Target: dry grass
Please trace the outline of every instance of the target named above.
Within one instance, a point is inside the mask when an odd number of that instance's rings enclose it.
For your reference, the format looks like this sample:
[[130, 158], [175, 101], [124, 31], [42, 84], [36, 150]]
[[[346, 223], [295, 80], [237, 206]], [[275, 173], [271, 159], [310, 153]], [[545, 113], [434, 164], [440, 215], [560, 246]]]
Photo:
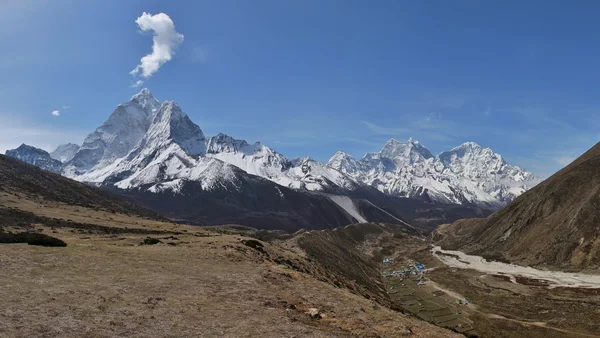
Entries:
[[[264, 243], [264, 253], [244, 245], [241, 236], [214, 232], [199, 228], [63, 205], [43, 206], [21, 200], [14, 205], [41, 215], [97, 224], [151, 230], [165, 230], [179, 232], [174, 236], [151, 235], [164, 243], [153, 245], [138, 245], [147, 236], [143, 234], [79, 234], [68, 228], [51, 229], [37, 224], [36, 229], [64, 240], [69, 245], [65, 248], [34, 247], [21, 244], [0, 245], [0, 297], [2, 304], [0, 315], [0, 337], [177, 337], [188, 336], [219, 337], [291, 337], [401, 336], [410, 332], [412, 337], [453, 336], [450, 332], [381, 306], [349, 291], [318, 280], [310, 273], [317, 273], [323, 269], [297, 254], [277, 246]], [[325, 318], [313, 319], [304, 312], [313, 307], [320, 309]], [[293, 261], [293, 266], [275, 262]]]
[[[79, 206], [68, 205], [68, 204], [41, 199], [33, 200], [23, 194], [12, 192], [0, 192], [0, 206], [7, 208], [13, 208], [24, 211], [33, 213], [39, 216], [95, 225], [142, 229], [149, 228], [166, 231], [173, 231], [176, 229], [182, 229], [181, 225], [132, 214], [128, 215], [120, 213], [114, 213], [105, 210]], [[182, 228], [189, 230], [195, 229], [195, 227], [190, 226]]]

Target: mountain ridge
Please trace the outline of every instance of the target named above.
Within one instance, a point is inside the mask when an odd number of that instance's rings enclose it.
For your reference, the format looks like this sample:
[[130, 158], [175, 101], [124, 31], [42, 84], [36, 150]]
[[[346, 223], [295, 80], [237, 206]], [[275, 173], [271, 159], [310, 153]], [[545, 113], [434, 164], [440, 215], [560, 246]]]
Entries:
[[510, 165], [499, 154], [495, 153], [489, 148], [484, 148], [473, 142], [467, 142], [435, 156], [419, 142], [411, 138], [405, 143], [392, 139], [385, 144], [379, 153], [367, 153], [362, 159], [358, 160], [344, 152], [338, 152], [327, 162], [330, 166], [350, 175], [358, 180], [389, 194], [402, 197], [423, 197], [434, 201], [463, 204], [473, 204], [494, 209], [509, 203], [520, 194], [539, 182], [539, 178], [517, 166]]
[[[291, 160], [269, 147], [257, 142], [252, 144], [221, 133], [206, 137], [202, 131], [174, 101], [159, 102], [148, 89], [144, 89], [127, 101], [120, 104], [103, 124], [87, 136], [82, 145], [69, 160], [61, 164], [61, 173], [67, 177], [99, 186], [131, 190], [138, 196], [143, 188], [145, 193], [181, 194], [188, 182], [207, 193], [226, 188], [230, 193], [252, 195], [250, 191], [239, 190], [239, 182], [257, 181], [245, 175], [257, 176], [265, 180], [258, 185], [278, 195], [280, 190], [265, 187], [272, 184], [300, 191], [334, 195], [351, 196], [352, 203], [368, 209], [368, 203], [359, 203], [363, 198], [399, 218], [398, 212], [407, 213], [405, 206], [411, 204], [412, 199], [420, 200], [425, 209], [438, 210], [438, 215], [432, 218], [448, 220], [442, 211], [446, 205], [461, 205], [473, 211], [464, 215], [485, 215], [477, 209], [494, 209], [508, 202], [526, 188], [533, 175], [508, 164], [497, 154], [477, 146], [462, 154], [455, 148], [447, 153], [447, 164], [412, 137], [405, 143], [392, 139], [387, 142], [379, 153], [368, 153], [361, 161], [339, 151], [327, 164], [307, 158]], [[486, 174], [487, 181], [477, 180], [477, 175], [489, 168], [496, 170], [496, 174]], [[479, 169], [481, 157], [488, 162]], [[501, 175], [503, 170], [509, 170], [511, 175]], [[351, 217], [354, 221], [367, 219], [362, 217]], [[515, 177], [526, 182], [521, 184]], [[353, 208], [349, 213], [356, 215]]]

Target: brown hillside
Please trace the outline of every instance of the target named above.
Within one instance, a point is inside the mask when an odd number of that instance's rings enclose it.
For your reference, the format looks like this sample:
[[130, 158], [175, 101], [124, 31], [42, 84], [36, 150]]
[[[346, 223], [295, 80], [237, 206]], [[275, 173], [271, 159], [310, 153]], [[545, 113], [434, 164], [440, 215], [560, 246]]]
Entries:
[[39, 201], [43, 200], [47, 202], [51, 201], [66, 204], [73, 206], [78, 206], [119, 213], [132, 214], [157, 218], [157, 214], [146, 208], [101, 190], [47, 171], [13, 158], [0, 154], [0, 193], [13, 194], [19, 194], [26, 200]]
[[509, 261], [521, 264], [546, 266], [577, 270], [597, 267], [600, 263], [600, 142], [569, 165], [518, 198], [509, 205], [484, 219], [461, 220], [451, 224], [441, 226], [433, 235], [433, 239], [445, 249], [456, 249], [490, 258]]

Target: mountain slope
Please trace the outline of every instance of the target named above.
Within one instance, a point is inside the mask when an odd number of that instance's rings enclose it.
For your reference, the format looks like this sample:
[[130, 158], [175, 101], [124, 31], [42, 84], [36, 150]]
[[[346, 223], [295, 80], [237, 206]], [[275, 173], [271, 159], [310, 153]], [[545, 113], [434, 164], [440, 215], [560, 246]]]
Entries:
[[62, 162], [58, 160], [53, 159], [49, 153], [41, 149], [33, 147], [28, 145], [23, 144], [15, 149], [6, 151], [6, 156], [17, 159], [36, 166], [48, 171], [55, 173], [60, 173], [62, 170]]
[[19, 199], [64, 203], [70, 205], [98, 209], [127, 214], [132, 213], [136, 215], [158, 217], [155, 213], [137, 204], [129, 202], [119, 197], [48, 171], [4, 155], [0, 155], [0, 191], [20, 196]]
[[459, 249], [466, 252], [528, 265], [546, 265], [566, 269], [580, 269], [593, 267], [600, 264], [600, 231], [598, 227], [600, 223], [600, 142], [569, 165], [516, 199], [509, 205], [485, 219], [462, 220], [439, 228], [433, 238], [445, 248]]
[[57, 147], [50, 155], [52, 158], [57, 160], [63, 163], [65, 163], [71, 160], [79, 150], [81, 146], [71, 143], [67, 143], [69, 144], [64, 144]]

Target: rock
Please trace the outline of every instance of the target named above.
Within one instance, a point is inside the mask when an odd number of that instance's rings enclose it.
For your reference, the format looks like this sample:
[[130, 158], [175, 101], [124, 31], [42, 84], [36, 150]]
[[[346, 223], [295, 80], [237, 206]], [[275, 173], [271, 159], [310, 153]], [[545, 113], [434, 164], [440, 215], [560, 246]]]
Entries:
[[317, 308], [309, 308], [307, 312], [306, 313], [313, 319], [321, 319], [322, 317]]

